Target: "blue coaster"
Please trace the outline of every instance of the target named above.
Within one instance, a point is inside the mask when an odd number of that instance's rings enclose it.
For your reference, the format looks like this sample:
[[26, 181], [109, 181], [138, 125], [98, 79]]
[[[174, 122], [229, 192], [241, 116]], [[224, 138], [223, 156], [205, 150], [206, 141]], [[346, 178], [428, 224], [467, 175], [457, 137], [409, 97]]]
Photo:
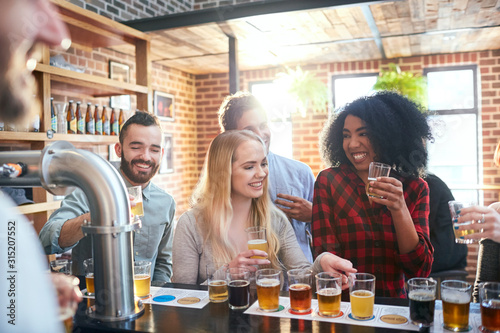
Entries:
[[375, 318], [374, 315], [371, 315], [373, 316], [367, 319], [358, 319], [353, 317], [351, 312], [348, 316], [351, 319], [358, 321], [366, 321], [371, 320]]
[[162, 295], [153, 298], [153, 301], [158, 302], [169, 302], [175, 300], [175, 297], [171, 295]]

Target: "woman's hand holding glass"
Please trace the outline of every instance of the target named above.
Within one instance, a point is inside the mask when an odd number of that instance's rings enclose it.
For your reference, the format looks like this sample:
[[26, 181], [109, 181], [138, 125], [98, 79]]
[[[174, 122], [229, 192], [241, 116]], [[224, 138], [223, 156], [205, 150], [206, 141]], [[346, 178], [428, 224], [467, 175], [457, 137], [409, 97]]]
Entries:
[[347, 289], [349, 286], [348, 275], [352, 273], [356, 273], [357, 269], [353, 268], [352, 262], [349, 261], [331, 253], [326, 253], [321, 257], [320, 262], [323, 271], [326, 272], [340, 273], [342, 276], [342, 289]]
[[375, 202], [386, 206], [391, 212], [400, 210], [407, 207], [404, 197], [403, 186], [401, 182], [397, 179], [392, 177], [379, 177], [375, 180], [370, 180], [368, 184], [369, 191], [382, 197], [381, 198], [375, 197], [370, 197], [370, 201], [371, 200]]
[[267, 259], [255, 259], [257, 258], [252, 259], [251, 257], [256, 256], [260, 257], [267, 258], [267, 253], [263, 251], [259, 250], [248, 250], [239, 253], [229, 264], [229, 268], [234, 268], [238, 267], [242, 268], [246, 268], [252, 272], [258, 271], [258, 265], [269, 265], [271, 262]]
[[460, 211], [460, 215], [455, 222], [461, 223], [473, 220], [475, 223], [460, 226], [458, 230], [474, 230], [475, 232], [471, 234], [463, 236], [466, 239], [476, 239], [487, 238], [499, 243], [500, 243], [500, 215], [497, 209], [500, 209], [500, 203], [495, 203], [487, 207], [475, 206], [464, 208]]

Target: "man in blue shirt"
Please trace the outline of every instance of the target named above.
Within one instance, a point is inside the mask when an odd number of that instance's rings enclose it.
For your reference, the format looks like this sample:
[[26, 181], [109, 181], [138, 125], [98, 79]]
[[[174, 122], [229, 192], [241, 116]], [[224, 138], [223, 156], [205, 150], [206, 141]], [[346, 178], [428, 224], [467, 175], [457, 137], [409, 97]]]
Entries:
[[227, 130], [251, 130], [262, 138], [266, 145], [268, 152], [267, 158], [269, 166], [269, 192], [271, 199], [289, 218], [296, 235], [299, 244], [307, 259], [312, 263], [313, 259], [311, 249], [310, 223], [312, 216], [312, 202], [314, 191], [314, 176], [309, 166], [301, 162], [276, 155], [269, 151], [271, 135], [265, 110], [255, 96], [245, 92], [239, 92], [226, 97], [219, 109], [219, 123], [223, 132]]
[[[127, 187], [136, 186], [142, 186], [144, 214], [141, 218], [142, 228], [133, 233], [134, 261], [146, 260], [151, 262], [152, 281], [158, 281], [169, 282], [172, 270], [172, 253], [173, 221], [175, 213], [175, 202], [169, 194], [151, 182], [152, 177], [158, 172], [163, 151], [161, 125], [156, 117], [146, 112], [136, 112], [124, 125], [120, 133], [119, 142], [115, 146], [116, 156], [121, 157], [120, 172]], [[40, 232], [39, 237], [47, 254], [61, 253], [72, 249], [73, 271], [74, 275], [84, 275], [83, 263], [85, 259], [93, 257], [92, 253], [91, 236], [84, 237], [81, 227], [85, 220], [90, 220], [90, 209], [85, 194], [79, 188], [63, 200], [59, 209], [53, 213]]]

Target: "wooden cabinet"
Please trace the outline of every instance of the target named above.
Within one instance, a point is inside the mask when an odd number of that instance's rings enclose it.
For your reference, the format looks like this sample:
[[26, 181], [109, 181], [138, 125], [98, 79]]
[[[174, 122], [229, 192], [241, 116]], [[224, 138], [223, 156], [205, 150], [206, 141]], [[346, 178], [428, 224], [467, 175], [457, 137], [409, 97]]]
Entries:
[[[118, 142], [118, 136], [83, 135], [79, 134], [54, 134], [52, 138], [47, 137], [47, 132], [50, 128], [50, 97], [55, 94], [66, 96], [77, 96], [83, 100], [101, 97], [108, 97], [118, 95], [136, 95], [137, 109], [152, 110], [151, 70], [150, 53], [150, 39], [148, 35], [107, 18], [81, 8], [64, 0], [51, 0], [58, 8], [62, 19], [68, 26], [72, 41], [72, 48], [89, 52], [97, 48], [119, 46], [126, 45], [135, 55], [136, 64], [135, 73], [135, 84], [122, 82], [106, 78], [50, 66], [50, 51], [48, 47], [43, 47], [41, 59], [35, 69], [34, 73], [38, 86], [37, 97], [41, 105], [40, 118], [40, 132], [0, 132], [0, 142], [13, 143], [28, 143], [32, 150], [40, 150], [52, 142], [58, 140], [64, 140], [82, 145], [108, 145]], [[48, 218], [50, 212], [59, 206], [53, 202], [51, 195], [43, 189], [37, 187], [33, 192], [36, 204], [21, 207], [22, 211], [33, 215], [35, 223], [35, 228], [39, 231]]]

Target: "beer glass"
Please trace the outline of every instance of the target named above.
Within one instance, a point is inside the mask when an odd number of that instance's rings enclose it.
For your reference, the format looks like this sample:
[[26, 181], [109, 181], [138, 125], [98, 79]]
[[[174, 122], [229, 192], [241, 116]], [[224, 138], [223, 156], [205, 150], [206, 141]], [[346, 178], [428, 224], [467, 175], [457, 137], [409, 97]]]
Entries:
[[142, 187], [140, 186], [133, 186], [128, 188], [128, 192], [131, 197], [133, 198], [131, 202], [131, 211], [134, 216], [142, 216], [144, 215], [143, 204], [142, 191]]
[[308, 269], [293, 269], [288, 271], [289, 288], [290, 306], [291, 310], [298, 313], [306, 313], [311, 310], [312, 290], [312, 280], [313, 272]]
[[93, 258], [88, 258], [90, 259], [85, 259], [83, 263], [85, 272], [85, 277], [87, 289], [87, 294], [90, 295], [94, 295], [95, 291], [94, 284], [94, 267]]
[[150, 293], [151, 275], [151, 262], [147, 261], [135, 261], [134, 264], [134, 295], [140, 298], [145, 298], [149, 297]]
[[211, 263], [206, 266], [207, 281], [208, 285], [209, 297], [210, 302], [217, 303], [224, 302], [228, 299], [227, 276], [226, 278], [227, 265], [220, 263]]
[[281, 271], [274, 269], [261, 269], [256, 272], [257, 298], [258, 296], [259, 307], [262, 311], [269, 312], [273, 312], [279, 310], [279, 298], [281, 275]]
[[[245, 229], [247, 236], [247, 245], [249, 250], [255, 249], [257, 250], [261, 250], [267, 253], [268, 249], [268, 246], [266, 234], [266, 228], [262, 227], [252, 227]], [[252, 256], [251, 258], [261, 259], [265, 259], [265, 257], [259, 256]]]
[[235, 268], [229, 268], [227, 272], [228, 289], [228, 293], [229, 307], [233, 310], [238, 310], [245, 309], [249, 306], [250, 296], [250, 271], [245, 268], [237, 267]]
[[481, 320], [482, 324], [480, 328], [482, 332], [493, 333], [500, 333], [500, 282], [484, 282], [479, 284], [479, 296], [481, 315]]
[[51, 272], [56, 273], [62, 273], [67, 275], [71, 275], [72, 273], [72, 261], [67, 259], [58, 259], [50, 262], [50, 266]]
[[372, 181], [376, 181], [378, 176], [379, 177], [385, 177], [389, 176], [391, 168], [391, 166], [383, 163], [375, 162], [371, 162], [369, 166], [368, 181], [366, 185], [366, 191], [367, 195], [371, 197], [382, 198], [382, 197], [373, 193], [369, 192], [369, 182]]
[[472, 289], [470, 284], [466, 282], [457, 280], [446, 280], [441, 283], [441, 296], [443, 311], [443, 317], [444, 327], [448, 330], [457, 332], [460, 331], [468, 331], [469, 327], [469, 310], [471, 299], [471, 293]]
[[318, 301], [319, 313], [320, 315], [328, 317], [334, 317], [340, 315], [342, 284], [342, 275], [338, 273], [328, 272], [323, 272], [316, 275], [316, 288]]
[[366, 273], [353, 273], [349, 275], [349, 289], [351, 308], [351, 314], [354, 319], [363, 320], [367, 320], [373, 317], [375, 286], [376, 278], [374, 275]]
[[[453, 222], [455, 237], [455, 242], [462, 244], [468, 244], [478, 242], [478, 240], [472, 239], [464, 239], [463, 236], [470, 235], [476, 232], [473, 230], [456, 230], [461, 226], [470, 225], [476, 223], [478, 223], [473, 220], [468, 221], [461, 223]], [[464, 203], [459, 201], [449, 201], [448, 203], [451, 216], [453, 221], [461, 216], [458, 212], [463, 208], [469, 207], [473, 204], [468, 203]]]
[[430, 278], [413, 278], [408, 281], [408, 291], [409, 303], [410, 319], [415, 326], [426, 327], [431, 326], [434, 320], [434, 316], [437, 282]]

